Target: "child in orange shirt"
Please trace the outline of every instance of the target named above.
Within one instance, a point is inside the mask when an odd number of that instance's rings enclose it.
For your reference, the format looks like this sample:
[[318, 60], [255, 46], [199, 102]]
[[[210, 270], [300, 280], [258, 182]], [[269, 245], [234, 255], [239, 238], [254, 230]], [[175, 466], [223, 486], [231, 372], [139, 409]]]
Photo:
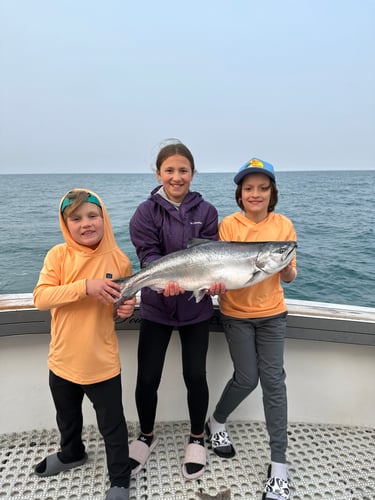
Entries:
[[[44, 458], [35, 468], [35, 473], [43, 478], [84, 464], [88, 458], [81, 436], [83, 423], [82, 401], [85, 394], [90, 400], [95, 408], [99, 428], [105, 443], [110, 484], [105, 500], [129, 500], [130, 469], [127, 426], [123, 410], [119, 353], [113, 318], [113, 303], [120, 294], [120, 286], [111, 280], [132, 274], [130, 259], [117, 246], [107, 210], [98, 195], [85, 189], [74, 189], [66, 194], [60, 202], [59, 219], [65, 242], [50, 249], [46, 256], [33, 296], [37, 308], [51, 310], [51, 340], [48, 358], [49, 383], [56, 409], [57, 424], [61, 435], [60, 451]], [[125, 318], [133, 315], [135, 298], [126, 302], [118, 309], [118, 316]]]
[[[217, 455], [224, 458], [231, 458], [236, 454], [225, 427], [225, 423], [228, 417], [235, 409], [256, 387], [260, 379], [263, 392], [263, 402], [267, 429], [270, 437], [271, 461], [262, 500], [290, 500], [286, 464], [287, 432], [287, 404], [285, 378], [283, 363], [284, 341], [286, 330], [287, 310], [280, 281], [291, 282], [296, 278], [296, 257], [291, 263], [280, 272], [257, 284], [246, 288], [228, 291], [219, 297], [220, 310], [224, 329], [234, 366], [234, 374], [225, 387], [213, 414], [206, 424], [206, 430], [210, 437], [212, 448]], [[219, 239], [229, 241], [275, 241], [296, 240], [296, 233], [292, 223], [287, 217], [274, 212], [278, 199], [278, 193], [273, 166], [265, 161], [254, 158], [241, 167], [233, 181], [238, 185], [235, 194], [236, 201], [241, 210], [224, 218], [219, 226]]]

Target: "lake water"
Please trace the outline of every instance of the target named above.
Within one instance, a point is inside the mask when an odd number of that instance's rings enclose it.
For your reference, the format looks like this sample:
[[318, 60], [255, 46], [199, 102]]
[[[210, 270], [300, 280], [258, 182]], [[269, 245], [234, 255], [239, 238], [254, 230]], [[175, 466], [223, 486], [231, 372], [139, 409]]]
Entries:
[[[375, 206], [373, 190], [375, 183], [375, 171], [311, 171], [307, 172], [281, 172], [277, 174], [279, 201], [275, 211], [285, 214], [292, 220], [297, 230], [298, 242], [298, 277], [296, 281], [284, 287], [286, 298], [375, 307]], [[157, 184], [155, 176], [151, 174], [98, 174], [0, 175], [0, 201], [1, 207], [0, 230], [0, 293], [21, 293], [32, 292], [38, 278], [45, 254], [51, 246], [62, 241], [58, 218], [58, 207], [60, 199], [72, 187], [81, 187], [95, 191], [101, 196], [109, 211], [118, 244], [132, 260], [134, 271], [140, 269], [135, 252], [128, 235], [128, 222], [138, 204], [145, 199]], [[234, 199], [233, 173], [197, 173], [192, 184], [192, 189], [198, 191], [218, 209], [220, 218], [238, 209]]]

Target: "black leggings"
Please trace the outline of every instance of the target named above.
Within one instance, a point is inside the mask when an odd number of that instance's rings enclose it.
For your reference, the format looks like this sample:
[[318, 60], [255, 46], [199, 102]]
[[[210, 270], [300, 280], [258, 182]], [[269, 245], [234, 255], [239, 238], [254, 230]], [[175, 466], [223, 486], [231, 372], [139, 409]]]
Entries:
[[85, 447], [82, 441], [82, 428], [83, 424], [82, 407], [83, 398], [85, 394], [90, 400], [95, 408], [99, 430], [104, 439], [108, 470], [111, 486], [129, 487], [131, 469], [128, 454], [128, 432], [123, 410], [121, 379], [120, 375], [105, 381], [89, 385], [79, 385], [61, 378], [50, 371], [49, 376], [49, 382], [56, 409], [56, 419], [61, 436], [60, 445], [63, 462], [71, 462], [82, 458], [85, 452]]
[[[153, 433], [157, 403], [157, 393], [161, 378], [166, 352], [174, 327], [141, 319], [138, 349], [138, 368], [136, 392], [136, 401], [141, 431], [147, 434]], [[209, 332], [209, 320], [195, 324], [178, 327], [181, 342], [182, 354], [183, 375], [187, 391], [187, 397], [191, 428], [191, 433], [197, 435], [203, 433], [208, 406], [208, 388], [206, 376], [206, 357], [208, 348]]]

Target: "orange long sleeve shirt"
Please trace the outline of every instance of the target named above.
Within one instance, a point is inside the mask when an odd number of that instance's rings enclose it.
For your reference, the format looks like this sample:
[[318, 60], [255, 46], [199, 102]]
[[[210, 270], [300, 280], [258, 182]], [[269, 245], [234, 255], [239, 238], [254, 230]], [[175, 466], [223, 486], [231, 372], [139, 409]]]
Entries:
[[117, 339], [113, 318], [113, 306], [100, 303], [97, 299], [86, 295], [86, 279], [105, 278], [108, 273], [115, 279], [132, 274], [130, 259], [117, 246], [108, 214], [99, 196], [94, 195], [100, 200], [104, 219], [104, 235], [99, 245], [95, 250], [77, 243], [72, 239], [60, 213], [60, 224], [65, 242], [50, 249], [45, 258], [38, 282], [33, 293], [34, 303], [38, 309], [51, 309], [51, 339], [48, 358], [48, 367], [55, 374], [65, 379], [78, 384], [91, 384], [110, 379], [120, 373], [120, 364]]
[[[261, 318], [280, 314], [287, 310], [282, 287], [280, 283], [280, 274], [276, 274], [255, 285], [240, 289], [230, 290], [219, 297], [220, 310], [223, 314], [237, 318]], [[253, 222], [239, 211], [226, 217], [221, 221], [219, 229], [219, 239], [226, 241], [235, 241], [248, 242], [297, 240], [295, 229], [291, 221], [283, 215], [272, 212], [268, 214], [267, 218], [258, 223]], [[291, 263], [296, 270], [296, 256]]]

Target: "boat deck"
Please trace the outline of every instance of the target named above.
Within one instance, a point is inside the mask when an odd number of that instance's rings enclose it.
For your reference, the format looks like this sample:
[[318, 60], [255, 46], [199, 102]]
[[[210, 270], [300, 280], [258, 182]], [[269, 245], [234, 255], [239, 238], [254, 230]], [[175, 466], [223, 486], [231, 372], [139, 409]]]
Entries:
[[[268, 440], [264, 423], [237, 421], [228, 423], [228, 429], [238, 454], [231, 460], [222, 460], [208, 449], [208, 465], [205, 473], [199, 480], [185, 481], [180, 470], [189, 428], [188, 421], [173, 422], [159, 422], [156, 427], [159, 443], [144, 469], [131, 481], [130, 500], [196, 500], [196, 492], [203, 492], [213, 496], [229, 487], [232, 500], [260, 500], [269, 459]], [[289, 427], [289, 442], [288, 455], [291, 496], [295, 500], [373, 500], [375, 496], [375, 429], [371, 428], [334, 425], [291, 423]], [[33, 466], [47, 455], [56, 451], [59, 444], [59, 436], [56, 430], [43, 430], [5, 434], [0, 435], [0, 499], [19, 500], [102, 500], [109, 486], [107, 476], [103, 441], [95, 426], [84, 427], [84, 439], [90, 460], [83, 466], [49, 478], [38, 478], [33, 472]], [[137, 435], [137, 425], [131, 421], [128, 425], [130, 440]]]

